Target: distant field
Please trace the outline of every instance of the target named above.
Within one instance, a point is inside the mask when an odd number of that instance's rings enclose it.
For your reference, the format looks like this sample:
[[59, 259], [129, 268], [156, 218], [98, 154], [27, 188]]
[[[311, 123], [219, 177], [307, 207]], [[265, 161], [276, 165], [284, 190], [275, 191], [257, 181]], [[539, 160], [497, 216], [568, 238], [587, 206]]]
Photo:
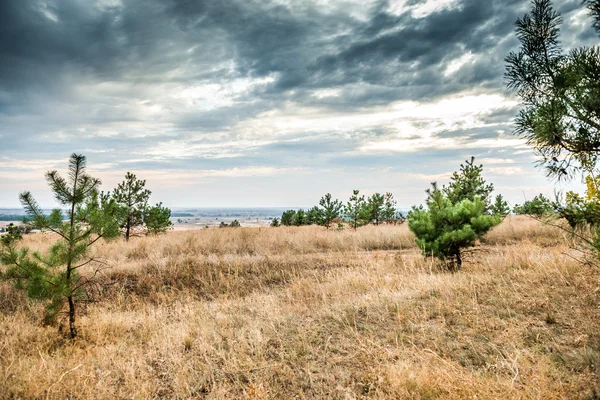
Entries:
[[[462, 271], [451, 274], [420, 254], [406, 225], [325, 231], [319, 227], [209, 229], [194, 231], [175, 231], [162, 236], [113, 242], [99, 246], [97, 255], [112, 266], [99, 279], [106, 284], [78, 322], [82, 337], [73, 342], [65, 341], [54, 328], [40, 325], [41, 307], [3, 283], [0, 292], [0, 397], [66, 399], [164, 398], [337, 399], [596, 399], [600, 392], [600, 269], [577, 264], [567, 238], [559, 231], [523, 217], [512, 217], [492, 231], [476, 252], [470, 254]], [[41, 251], [53, 242], [49, 234], [27, 235], [26, 244]]]
[[[281, 207], [272, 207], [270, 208], [196, 208], [176, 209], [172, 210], [172, 216], [171, 220], [175, 230], [190, 230], [218, 226], [222, 223], [229, 224], [236, 218], [243, 226], [249, 227], [268, 226], [274, 217], [279, 218], [287, 208]], [[18, 223], [22, 221], [25, 216], [24, 210], [19, 209], [0, 209], [0, 228], [5, 227], [10, 223]], [[48, 213], [52, 210], [43, 210]]]

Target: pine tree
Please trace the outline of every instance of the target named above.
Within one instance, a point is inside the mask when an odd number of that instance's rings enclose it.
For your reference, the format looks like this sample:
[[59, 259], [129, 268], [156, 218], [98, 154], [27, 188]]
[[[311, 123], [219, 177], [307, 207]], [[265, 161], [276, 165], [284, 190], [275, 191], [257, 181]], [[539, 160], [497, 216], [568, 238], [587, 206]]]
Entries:
[[444, 191], [438, 189], [437, 185], [433, 183], [432, 188], [427, 190], [428, 197], [426, 201], [427, 208], [419, 207], [413, 207], [408, 216], [409, 229], [415, 234], [417, 246], [422, 250], [424, 256], [432, 255], [447, 263], [448, 268], [453, 270], [460, 269], [462, 265], [462, 249], [473, 246], [476, 241], [502, 220], [501, 216], [485, 214], [486, 204], [479, 196], [475, 196], [473, 200], [469, 199], [462, 200], [457, 203], [453, 203]]
[[320, 199], [319, 204], [321, 208], [322, 217], [321, 224], [326, 227], [326, 230], [330, 228], [334, 220], [338, 219], [343, 209], [343, 203], [338, 200], [332, 200], [332, 194], [328, 193]]
[[356, 231], [358, 227], [363, 226], [365, 220], [368, 216], [367, 204], [365, 200], [364, 195], [359, 196], [359, 190], [353, 190], [353, 195], [349, 199], [344, 209], [344, 213], [352, 228]]
[[367, 199], [366, 210], [367, 215], [368, 213], [368, 222], [373, 224], [378, 225], [385, 220], [385, 196], [379, 193], [375, 193]]
[[63, 179], [56, 170], [46, 173], [46, 179], [60, 205], [68, 208], [66, 220], [61, 209], [55, 209], [46, 217], [29, 191], [20, 194], [20, 200], [27, 213], [31, 225], [44, 231], [50, 231], [57, 235], [58, 240], [50, 249], [47, 255], [36, 252], [31, 253], [27, 248], [17, 248], [17, 242], [21, 239], [20, 234], [12, 227], [10, 234], [2, 238], [0, 260], [7, 268], [2, 275], [3, 278], [12, 280], [17, 288], [25, 290], [29, 297], [46, 302], [46, 321], [51, 323], [66, 306], [69, 324], [69, 335], [72, 339], [77, 336], [76, 321], [76, 302], [85, 299], [86, 293], [85, 288], [93, 281], [79, 273], [80, 267], [100, 265], [91, 253], [92, 245], [102, 238], [109, 239], [119, 236], [119, 224], [115, 214], [117, 204], [106, 196], [99, 196], [97, 190], [100, 180], [85, 174], [86, 162], [85, 156], [74, 154], [70, 158], [68, 179]]
[[494, 203], [490, 206], [490, 211], [492, 214], [504, 217], [510, 213], [510, 208], [507, 201], [505, 200], [501, 194], [498, 194], [495, 199]]
[[392, 193], [388, 192], [384, 195], [384, 203], [382, 215], [382, 220], [389, 224], [396, 223], [396, 216], [397, 212], [396, 207], [396, 201], [395, 201]]
[[146, 227], [147, 234], [152, 234], [157, 235], [157, 234], [166, 232], [173, 225], [170, 219], [171, 217], [171, 209], [162, 206], [162, 203], [158, 203], [154, 206], [148, 208], [143, 211], [143, 222]]
[[[508, 82], [508, 88], [514, 90], [520, 98], [523, 106], [515, 120], [516, 134], [527, 140], [537, 153], [540, 165], [545, 166], [550, 177], [569, 178], [578, 170], [588, 171], [597, 165], [600, 149], [600, 47], [596, 46], [575, 48], [566, 54], [561, 47], [559, 38], [562, 19], [560, 13], [555, 11], [550, 0], [533, 0], [530, 12], [516, 21], [516, 35], [522, 46], [517, 52], [511, 52], [505, 60], [507, 64], [505, 76]], [[586, 2], [595, 30], [600, 33], [600, 0]]]
[[122, 230], [123, 228], [126, 241], [128, 241], [132, 233], [135, 229], [144, 225], [144, 212], [148, 206], [148, 201], [151, 194], [150, 190], [145, 189], [146, 180], [138, 180], [135, 174], [127, 172], [125, 179], [114, 191], [112, 196], [120, 206], [120, 212], [122, 220]]
[[274, 217], [270, 224], [271, 227], [279, 227], [280, 225], [279, 219], [275, 217], [275, 219]]

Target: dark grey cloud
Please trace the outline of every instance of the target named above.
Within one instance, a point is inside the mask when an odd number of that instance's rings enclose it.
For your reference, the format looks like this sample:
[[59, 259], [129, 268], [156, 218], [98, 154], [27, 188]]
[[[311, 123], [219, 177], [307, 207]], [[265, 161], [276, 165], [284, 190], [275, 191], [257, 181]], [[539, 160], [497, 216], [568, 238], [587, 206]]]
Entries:
[[[366, 102], [376, 104], [397, 99], [416, 99], [436, 97], [475, 86], [498, 85], [501, 81], [505, 52], [516, 43], [512, 36], [514, 21], [526, 9], [528, 2], [521, 0], [461, 0], [456, 6], [436, 11], [419, 19], [408, 12], [398, 15], [391, 14], [387, 0], [360, 7], [367, 20], [361, 20], [339, 9], [328, 10], [304, 3], [275, 4], [263, 1], [241, 1], [125, 0], [121, 2], [104, 2], [10, 0], [0, 3], [0, 87], [5, 94], [0, 97], [0, 113], [16, 112], [15, 107], [30, 100], [27, 96], [45, 90], [60, 98], [69, 96], [69, 79], [108, 81], [121, 80], [139, 83], [163, 81], [187, 83], [225, 81], [238, 77], [276, 77], [270, 86], [250, 95], [270, 99], [291, 97], [294, 101], [314, 102], [307, 90], [361, 84], [358, 95], [349, 90], [332, 103], [341, 103], [343, 107], [357, 106]], [[445, 77], [442, 72], [448, 62], [470, 51], [476, 61], [455, 77]], [[576, 0], [560, 3], [559, 8], [565, 15], [578, 10]], [[592, 29], [583, 29], [581, 35], [590, 40]]]
[[[405, 0], [406, 12], [396, 12], [397, 0], [352, 1], [216, 0], [0, 0], [0, 161], [28, 158], [49, 159], [63, 158], [74, 151], [87, 152], [113, 169], [184, 170], [215, 170], [264, 167], [285, 168], [382, 168], [426, 160], [438, 174], [458, 152], [430, 148], [399, 154], [366, 154], [364, 148], [374, 142], [397, 139], [399, 132], [408, 145], [422, 146], [421, 130], [434, 129], [431, 141], [467, 137], [470, 141], [497, 139], [499, 131], [509, 133], [517, 105], [505, 105], [477, 116], [475, 125], [460, 121], [452, 126], [436, 126], [425, 117], [411, 118], [399, 129], [392, 120], [376, 116], [390, 112], [388, 107], [399, 100], [428, 104], [466, 92], [510, 97], [504, 87], [504, 57], [518, 45], [513, 32], [515, 19], [529, 8], [528, 0], [459, 0], [421, 15], [409, 9], [427, 3], [423, 0]], [[566, 48], [597, 43], [598, 37], [588, 23], [574, 20], [582, 8], [580, 0], [555, 1], [564, 18], [563, 43]], [[499, 157], [497, 148], [458, 151], [461, 157], [472, 151]]]

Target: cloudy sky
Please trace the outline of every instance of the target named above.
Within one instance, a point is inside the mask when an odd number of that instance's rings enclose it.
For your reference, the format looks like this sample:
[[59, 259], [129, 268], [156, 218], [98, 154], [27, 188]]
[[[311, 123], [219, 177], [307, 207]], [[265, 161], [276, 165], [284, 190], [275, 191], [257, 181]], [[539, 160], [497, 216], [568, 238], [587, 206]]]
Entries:
[[[30, 189], [44, 207], [55, 204], [42, 176], [49, 169], [65, 170], [71, 152], [86, 154], [90, 172], [103, 180], [103, 189], [111, 190], [129, 170], [146, 180], [154, 198], [172, 207], [197, 206], [313, 206], [326, 191], [346, 200], [353, 188], [365, 192], [392, 191], [403, 208], [423, 201], [429, 181], [445, 182], [462, 161], [474, 154], [484, 165], [484, 176], [514, 204], [541, 192], [552, 193], [554, 186], [535, 165], [533, 152], [512, 133], [511, 122], [518, 109], [518, 100], [505, 90], [503, 58], [517, 47], [513, 22], [529, 8], [528, 0], [27, 0], [0, 1], [0, 207], [18, 207], [18, 192]], [[580, 0], [554, 1], [564, 18], [562, 42], [566, 48], [598, 42]]]

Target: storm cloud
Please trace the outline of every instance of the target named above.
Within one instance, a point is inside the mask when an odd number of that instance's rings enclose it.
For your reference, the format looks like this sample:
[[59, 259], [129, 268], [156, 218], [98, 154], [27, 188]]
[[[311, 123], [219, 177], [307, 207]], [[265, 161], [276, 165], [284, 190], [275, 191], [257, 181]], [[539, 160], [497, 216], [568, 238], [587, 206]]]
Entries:
[[[0, 206], [16, 206], [19, 190], [39, 191], [42, 201], [52, 202], [43, 182], [44, 170], [63, 167], [72, 151], [87, 154], [90, 167], [110, 188], [129, 170], [145, 178], [160, 199], [173, 206], [309, 205], [327, 190], [343, 198], [353, 189], [394, 192], [403, 208], [420, 201], [430, 178], [444, 177], [471, 154], [488, 161], [488, 178], [502, 187], [512, 201], [521, 201], [525, 186], [531, 195], [553, 185], [533, 166], [534, 156], [524, 143], [512, 135], [511, 121], [518, 109], [518, 101], [504, 89], [504, 57], [517, 47], [513, 22], [530, 7], [527, 0], [308, 0], [304, 1], [82, 0], [7, 0], [0, 3]], [[597, 43], [597, 38], [579, 0], [555, 1], [564, 18], [562, 41], [565, 48]], [[248, 188], [246, 196], [231, 196]]]

